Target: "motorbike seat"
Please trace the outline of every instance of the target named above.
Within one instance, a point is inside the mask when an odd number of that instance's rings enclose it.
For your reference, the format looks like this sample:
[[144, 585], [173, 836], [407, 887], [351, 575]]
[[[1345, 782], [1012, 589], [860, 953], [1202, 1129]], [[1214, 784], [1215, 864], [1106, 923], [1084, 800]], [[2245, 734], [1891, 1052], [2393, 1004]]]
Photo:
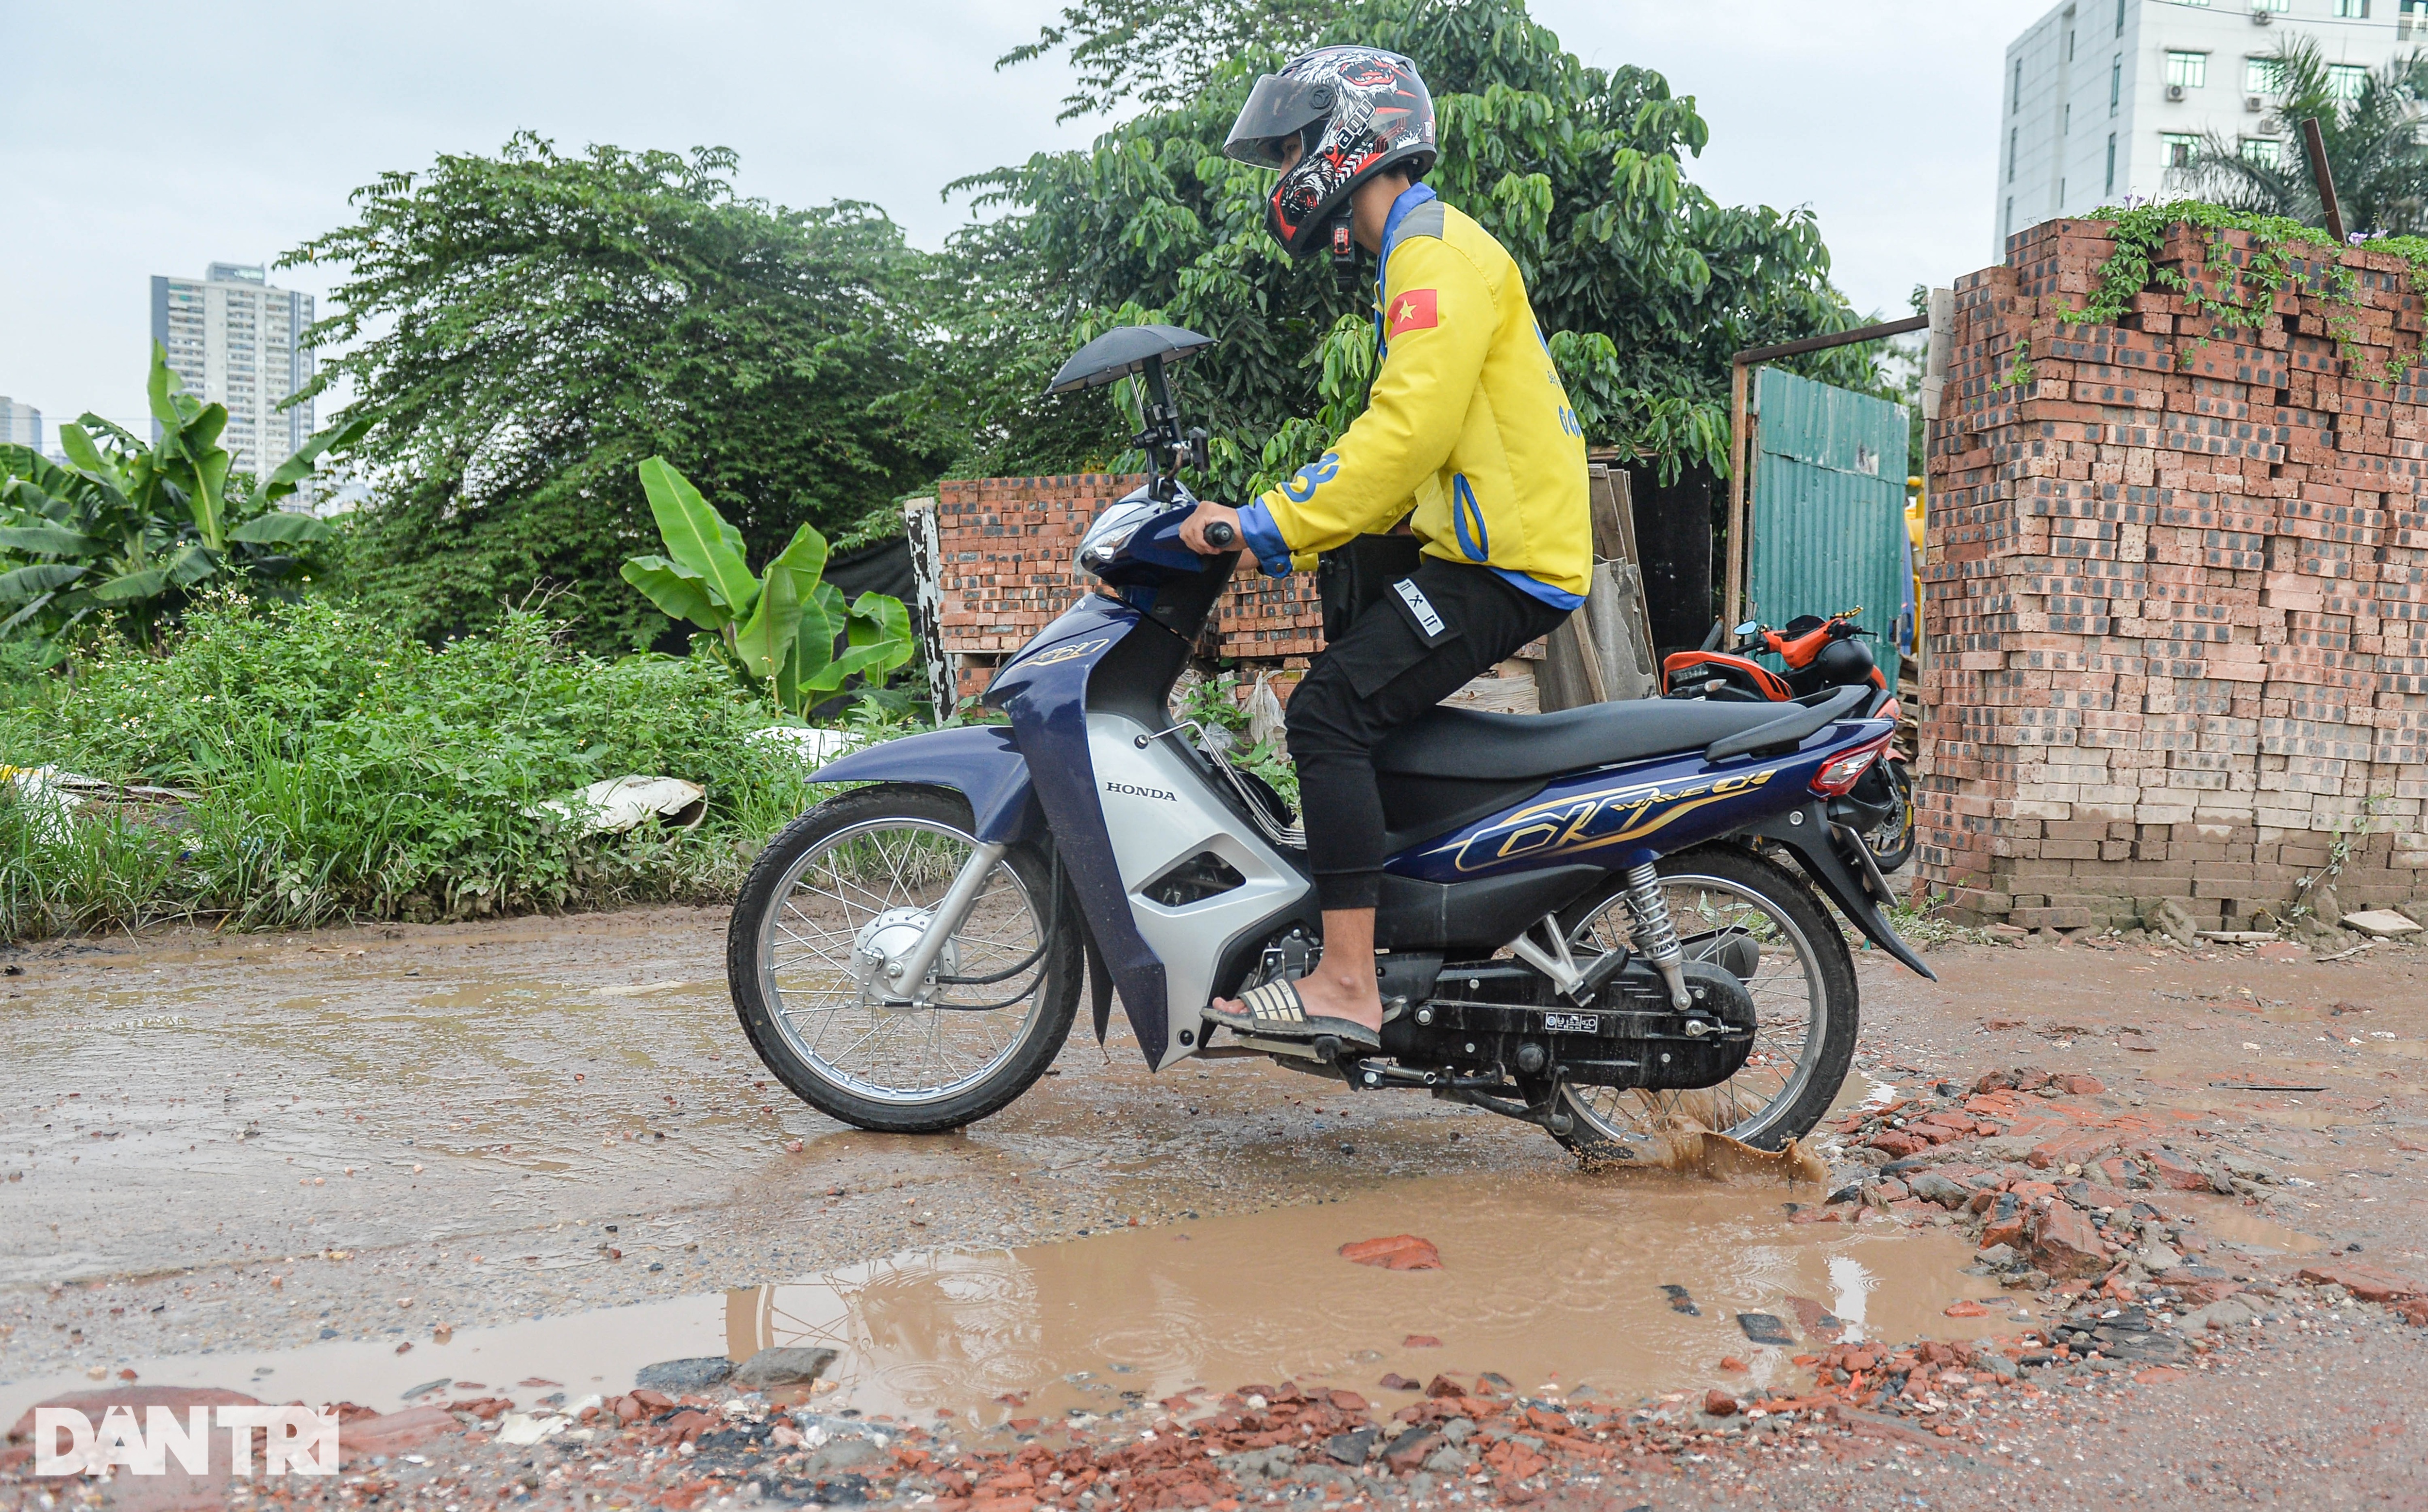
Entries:
[[1649, 698], [1595, 704], [1547, 715], [1515, 715], [1436, 707], [1392, 732], [1375, 749], [1376, 769], [1381, 774], [1496, 781], [1550, 778], [1569, 772], [1694, 749], [1784, 717], [1795, 709], [1776, 702], [1724, 702], [1695, 699]]

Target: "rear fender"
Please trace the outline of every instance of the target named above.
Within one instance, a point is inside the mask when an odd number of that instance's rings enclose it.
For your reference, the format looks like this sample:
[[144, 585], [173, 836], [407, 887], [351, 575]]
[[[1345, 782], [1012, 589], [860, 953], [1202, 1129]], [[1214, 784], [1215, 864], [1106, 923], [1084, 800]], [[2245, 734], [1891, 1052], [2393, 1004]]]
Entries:
[[[1816, 800], [1790, 813], [1780, 814], [1739, 832], [1778, 841], [1793, 852], [1806, 871], [1845, 915], [1876, 945], [1927, 979], [1936, 980], [1935, 975], [1901, 938], [1884, 914], [1890, 901], [1885, 884], [1854, 833], [1829, 822], [1825, 805]], [[1843, 851], [1849, 846], [1856, 855], [1852, 862]]]
[[1747, 658], [1723, 652], [1701, 650], [1673, 652], [1663, 661], [1664, 691], [1674, 696], [1682, 688], [1718, 679], [1732, 690], [1771, 701], [1790, 701], [1795, 695], [1788, 683], [1778, 675]]
[[943, 787], [961, 793], [972, 806], [975, 838], [986, 844], [1011, 844], [1030, 839], [1042, 830], [1042, 817], [1027, 765], [1007, 726], [968, 726], [927, 731], [875, 746], [820, 767], [811, 779], [817, 782], [901, 781]]

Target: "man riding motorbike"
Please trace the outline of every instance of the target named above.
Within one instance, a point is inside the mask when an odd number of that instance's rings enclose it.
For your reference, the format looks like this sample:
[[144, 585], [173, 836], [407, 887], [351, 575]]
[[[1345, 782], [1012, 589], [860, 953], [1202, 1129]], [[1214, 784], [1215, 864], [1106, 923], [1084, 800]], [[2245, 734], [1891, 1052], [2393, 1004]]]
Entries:
[[1582, 603], [1591, 567], [1584, 440], [1511, 256], [1488, 233], [1420, 183], [1435, 157], [1435, 111], [1411, 60], [1372, 48], [1321, 48], [1259, 79], [1225, 142], [1227, 156], [1281, 171], [1267, 207], [1269, 228], [1294, 257], [1346, 248], [1344, 236], [1377, 257], [1377, 336], [1382, 360], [1366, 410], [1329, 451], [1244, 509], [1202, 503], [1181, 531], [1191, 549], [1211, 553], [1206, 528], [1228, 522], [1272, 577], [1403, 520], [1421, 543], [1422, 560], [1313, 662], [1287, 707], [1288, 737], [1299, 776], [1308, 860], [1322, 912], [1323, 953], [1312, 973], [1216, 1002], [1207, 1018], [1268, 1039], [1327, 1036], [1373, 1048], [1385, 1013], [1371, 960], [1386, 825], [1371, 751], [1386, 735], [1559, 623]]

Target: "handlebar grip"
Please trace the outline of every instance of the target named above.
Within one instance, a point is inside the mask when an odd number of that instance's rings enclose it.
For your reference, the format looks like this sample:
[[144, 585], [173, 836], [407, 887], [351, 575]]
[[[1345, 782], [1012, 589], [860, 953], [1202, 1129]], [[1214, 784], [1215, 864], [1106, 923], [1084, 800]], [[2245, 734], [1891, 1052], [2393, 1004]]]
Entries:
[[1238, 542], [1238, 532], [1230, 523], [1222, 521], [1215, 521], [1207, 525], [1204, 533], [1206, 539], [1209, 545], [1219, 551], [1231, 549]]

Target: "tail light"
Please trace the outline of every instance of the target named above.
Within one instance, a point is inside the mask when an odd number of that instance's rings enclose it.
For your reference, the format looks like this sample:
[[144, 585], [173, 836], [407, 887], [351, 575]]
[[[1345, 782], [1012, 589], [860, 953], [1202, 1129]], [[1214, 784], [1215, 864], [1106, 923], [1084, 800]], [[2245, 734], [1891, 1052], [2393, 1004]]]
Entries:
[[1845, 795], [1887, 749], [1891, 737], [1883, 735], [1875, 740], [1834, 756], [1824, 763], [1810, 783], [1811, 790], [1820, 796], [1833, 797]]

